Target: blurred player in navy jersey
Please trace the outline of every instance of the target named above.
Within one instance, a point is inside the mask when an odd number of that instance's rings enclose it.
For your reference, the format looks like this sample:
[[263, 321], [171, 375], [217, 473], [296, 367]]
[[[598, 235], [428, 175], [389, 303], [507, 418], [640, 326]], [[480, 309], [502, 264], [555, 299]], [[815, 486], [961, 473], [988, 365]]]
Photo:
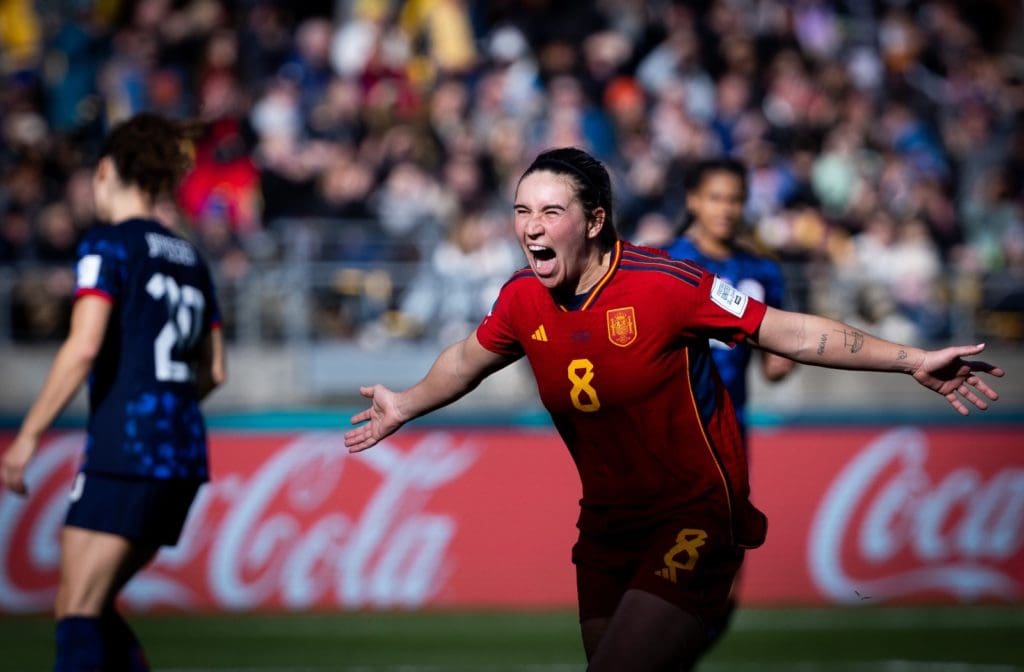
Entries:
[[766, 518], [750, 502], [745, 453], [732, 403], [713, 370], [708, 339], [747, 341], [771, 352], [822, 366], [907, 373], [966, 415], [968, 402], [984, 410], [997, 395], [974, 371], [1003, 375], [1001, 368], [960, 358], [980, 353], [983, 344], [926, 351], [881, 340], [833, 320], [770, 308], [696, 265], [619, 241], [614, 227], [610, 178], [603, 165], [581, 149], [561, 148], [541, 153], [520, 178], [514, 199], [514, 232], [530, 264], [506, 282], [493, 308], [473, 334], [443, 351], [422, 381], [399, 393], [380, 385], [359, 388], [371, 406], [355, 415], [343, 441], [351, 452], [367, 450], [411, 420], [462, 397], [492, 373], [525, 356], [533, 371], [541, 398], [577, 466], [583, 488], [578, 539], [571, 556], [576, 566], [582, 640], [591, 672], [689, 669], [719, 632], [729, 608], [729, 595], [746, 549], [760, 546], [766, 534]]
[[[665, 250], [672, 258], [694, 261], [744, 294], [774, 308], [782, 308], [784, 287], [781, 269], [775, 261], [758, 253], [743, 236], [744, 212], [747, 195], [747, 178], [744, 166], [734, 159], [706, 159], [694, 167], [687, 186], [686, 207], [690, 218], [681, 236]], [[738, 419], [744, 445], [748, 445], [746, 408], [747, 400], [747, 371], [754, 349], [744, 343], [727, 344], [717, 339], [710, 339], [711, 355], [719, 376], [728, 392]], [[795, 364], [793, 360], [761, 350], [759, 356], [761, 372], [770, 383], [780, 381], [793, 370]], [[735, 607], [735, 598], [732, 594], [719, 631], [724, 631]]]
[[226, 378], [218, 309], [209, 269], [192, 245], [153, 219], [158, 199], [173, 192], [189, 161], [180, 126], [159, 116], [142, 114], [123, 122], [110, 132], [93, 176], [93, 190], [98, 216], [112, 225], [89, 230], [78, 250], [76, 297], [69, 334], [55, 358], [44, 386], [2, 459], [2, 483], [18, 494], [28, 491], [23, 473], [43, 434], [88, 376], [90, 411], [84, 459], [70, 494], [71, 502], [61, 536], [60, 584], [56, 601], [56, 672], [149, 670], [140, 643], [115, 608], [115, 598], [127, 581], [150, 561], [162, 545], [175, 545], [199, 485], [208, 479], [206, 432], [198, 402]]
[[[690, 219], [682, 235], [665, 250], [673, 259], [690, 259], [747, 295], [775, 308], [782, 308], [784, 287], [781, 269], [775, 261], [758, 253], [741, 235], [744, 222], [744, 208], [747, 196], [747, 180], [745, 168], [740, 162], [730, 159], [709, 159], [695, 166], [688, 186], [686, 203]], [[746, 436], [747, 369], [752, 359], [752, 348], [742, 343], [730, 346], [717, 340], [711, 340], [712, 356], [723, 383], [728, 391], [740, 422], [741, 429]], [[794, 369], [795, 361], [762, 350], [759, 357], [761, 372], [769, 382], [780, 381]]]

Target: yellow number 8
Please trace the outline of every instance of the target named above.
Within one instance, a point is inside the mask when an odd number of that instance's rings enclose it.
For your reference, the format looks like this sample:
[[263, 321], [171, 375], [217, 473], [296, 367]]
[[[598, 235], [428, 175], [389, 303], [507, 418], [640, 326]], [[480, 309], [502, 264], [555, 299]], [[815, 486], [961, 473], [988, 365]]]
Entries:
[[[569, 394], [574, 407], [583, 412], [594, 412], [600, 409], [600, 403], [596, 391], [590, 384], [594, 377], [593, 364], [587, 359], [573, 359], [568, 366], [568, 378], [574, 384]], [[582, 377], [577, 371], [581, 369], [584, 371]], [[588, 401], [583, 400], [584, 393]]]

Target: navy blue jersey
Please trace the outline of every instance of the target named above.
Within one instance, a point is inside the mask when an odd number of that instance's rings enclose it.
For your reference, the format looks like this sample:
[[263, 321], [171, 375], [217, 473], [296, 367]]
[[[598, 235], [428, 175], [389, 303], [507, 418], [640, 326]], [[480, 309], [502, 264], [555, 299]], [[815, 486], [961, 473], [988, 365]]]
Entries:
[[[703, 255], [690, 238], [682, 236], [665, 249], [671, 257], [682, 260], [689, 259], [718, 276], [743, 293], [775, 308], [782, 308], [784, 289], [781, 267], [773, 260], [736, 249], [728, 259], [716, 259]], [[745, 407], [747, 399], [746, 369], [751, 358], [751, 347], [741, 343], [731, 347], [714, 339], [711, 343], [714, 362], [734, 404], [741, 423], [745, 422]]]
[[206, 434], [192, 368], [204, 339], [221, 321], [209, 270], [193, 246], [153, 220], [131, 219], [114, 226], [100, 226], [89, 231], [78, 248], [76, 297], [94, 294], [112, 302], [112, 311], [102, 346], [89, 377], [90, 418], [83, 470], [156, 479], [206, 479], [208, 475]]

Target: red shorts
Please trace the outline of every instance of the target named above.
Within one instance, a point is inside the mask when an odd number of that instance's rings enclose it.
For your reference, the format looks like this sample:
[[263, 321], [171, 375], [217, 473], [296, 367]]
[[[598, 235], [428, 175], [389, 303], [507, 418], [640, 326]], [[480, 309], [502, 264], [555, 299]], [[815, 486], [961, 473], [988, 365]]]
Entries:
[[730, 532], [718, 523], [712, 526], [695, 517], [677, 519], [673, 522], [648, 530], [598, 537], [581, 533], [572, 555], [576, 568], [580, 621], [611, 617], [625, 592], [630, 589], [637, 589], [659, 596], [698, 618], [712, 637], [725, 626], [732, 608], [731, 593], [744, 556], [744, 550], [733, 545]]

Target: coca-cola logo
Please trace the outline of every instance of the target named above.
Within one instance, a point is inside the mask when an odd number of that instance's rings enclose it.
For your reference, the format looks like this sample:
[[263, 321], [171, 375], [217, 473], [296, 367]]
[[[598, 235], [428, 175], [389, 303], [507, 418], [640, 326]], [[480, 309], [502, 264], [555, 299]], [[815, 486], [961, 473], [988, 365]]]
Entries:
[[926, 433], [913, 428], [902, 428], [885, 433], [857, 454], [836, 476], [818, 508], [809, 533], [808, 560], [813, 581], [827, 597], [840, 602], [855, 602], [869, 596], [877, 600], [944, 594], [970, 600], [984, 598], [1019, 599], [1022, 587], [1007, 569], [1006, 561], [1019, 553], [1024, 545], [1024, 469], [1006, 466], [987, 476], [972, 466], [958, 466], [943, 475], [929, 473], [929, 447]]
[[[428, 433], [410, 447], [400, 448], [386, 441], [365, 454], [349, 456], [337, 431], [297, 435], [250, 474], [228, 473], [201, 488], [178, 546], [161, 551], [154, 563], [129, 583], [122, 597], [130, 607], [172, 606], [186, 608], [202, 606], [205, 594], [223, 608], [244, 609], [275, 603], [294, 610], [325, 603], [346, 607], [414, 607], [424, 605], [443, 585], [450, 570], [447, 549], [456, 532], [455, 513], [427, 510], [432, 494], [471, 468], [480, 451], [467, 441], [457, 442], [444, 432]], [[0, 611], [38, 611], [48, 608], [54, 597], [59, 561], [59, 537], [76, 459], [84, 440], [81, 434], [67, 434], [43, 446], [25, 476], [33, 486], [29, 499], [0, 493]], [[360, 497], [338, 497], [355, 491]], [[359, 475], [345, 477], [355, 467]]]

